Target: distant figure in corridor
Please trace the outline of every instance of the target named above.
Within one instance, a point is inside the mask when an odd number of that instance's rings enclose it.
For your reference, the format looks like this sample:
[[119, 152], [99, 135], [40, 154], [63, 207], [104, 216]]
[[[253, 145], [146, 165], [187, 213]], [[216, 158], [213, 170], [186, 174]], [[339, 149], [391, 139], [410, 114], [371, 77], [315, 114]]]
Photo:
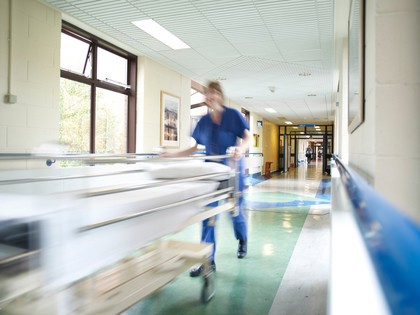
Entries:
[[[223, 105], [224, 99], [222, 88], [219, 82], [213, 81], [208, 83], [205, 93], [205, 102], [210, 111], [200, 119], [193, 132], [192, 137], [196, 142], [191, 148], [173, 153], [165, 153], [163, 156], [173, 157], [190, 155], [197, 151], [197, 146], [200, 144], [205, 146], [206, 155], [226, 155], [228, 148], [239, 165], [239, 190], [243, 192], [244, 186], [244, 165], [242, 155], [245, 153], [251, 142], [251, 137], [248, 123], [244, 118], [240, 112], [235, 109], [227, 107]], [[235, 213], [231, 212], [231, 217], [233, 224], [235, 237], [239, 241], [237, 253], [237, 257], [241, 259], [245, 257], [247, 253], [247, 222], [244, 207], [244, 200], [242, 194], [238, 199], [238, 206]], [[202, 222], [202, 229], [201, 242], [213, 243], [213, 250], [210, 260], [211, 269], [215, 272], [216, 268], [214, 258], [216, 249], [215, 228], [217, 217], [213, 217], [207, 219]], [[191, 269], [190, 276], [195, 277], [200, 275], [205, 267], [201, 266]], [[211, 206], [216, 206], [218, 202], [208, 205]], [[222, 162], [227, 163], [226, 159]]]
[[306, 150], [306, 154], [307, 160], [308, 165], [309, 165], [312, 158], [312, 148], [308, 146]]

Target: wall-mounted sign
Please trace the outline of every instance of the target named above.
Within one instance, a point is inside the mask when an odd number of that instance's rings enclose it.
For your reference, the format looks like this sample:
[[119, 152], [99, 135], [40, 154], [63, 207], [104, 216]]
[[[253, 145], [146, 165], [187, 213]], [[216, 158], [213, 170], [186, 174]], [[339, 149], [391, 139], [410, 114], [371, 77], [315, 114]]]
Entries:
[[263, 126], [263, 122], [261, 121], [257, 121], [257, 127], [262, 127]]

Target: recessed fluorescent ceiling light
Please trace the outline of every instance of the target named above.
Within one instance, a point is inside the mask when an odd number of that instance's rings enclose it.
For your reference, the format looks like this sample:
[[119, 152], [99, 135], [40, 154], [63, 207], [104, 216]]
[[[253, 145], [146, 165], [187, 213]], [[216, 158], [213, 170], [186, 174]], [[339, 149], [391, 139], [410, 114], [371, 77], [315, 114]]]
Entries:
[[146, 20], [138, 21], [131, 22], [136, 26], [153, 37], [157, 39], [174, 50], [179, 49], [191, 48], [181, 40], [164, 28], [159, 24], [151, 19]]
[[272, 113], [276, 113], [276, 111], [272, 108], [265, 108], [266, 111]]
[[285, 121], [285, 123], [290, 125], [293, 124], [291, 121]]

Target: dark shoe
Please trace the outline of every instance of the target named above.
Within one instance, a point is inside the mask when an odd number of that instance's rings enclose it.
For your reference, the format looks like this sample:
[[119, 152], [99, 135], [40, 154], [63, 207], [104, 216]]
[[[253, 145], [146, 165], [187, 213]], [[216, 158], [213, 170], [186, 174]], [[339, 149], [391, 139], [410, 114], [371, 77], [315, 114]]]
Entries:
[[[204, 271], [204, 265], [201, 265], [197, 267], [193, 267], [190, 271], [190, 276], [193, 277], [201, 276]], [[210, 264], [210, 271], [216, 272], [216, 266], [214, 261], [211, 261]]]
[[237, 256], [240, 259], [244, 258], [246, 256], [247, 252], [247, 241], [242, 241], [240, 240], [239, 242]]

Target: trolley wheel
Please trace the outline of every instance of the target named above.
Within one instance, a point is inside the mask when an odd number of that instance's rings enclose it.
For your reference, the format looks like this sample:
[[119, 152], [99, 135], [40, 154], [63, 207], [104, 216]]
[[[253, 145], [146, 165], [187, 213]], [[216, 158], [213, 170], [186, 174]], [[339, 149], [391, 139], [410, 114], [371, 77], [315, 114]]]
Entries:
[[204, 303], [206, 303], [210, 301], [214, 295], [215, 294], [214, 279], [214, 272], [209, 272], [209, 273], [203, 276], [203, 285], [201, 293], [201, 301]]

